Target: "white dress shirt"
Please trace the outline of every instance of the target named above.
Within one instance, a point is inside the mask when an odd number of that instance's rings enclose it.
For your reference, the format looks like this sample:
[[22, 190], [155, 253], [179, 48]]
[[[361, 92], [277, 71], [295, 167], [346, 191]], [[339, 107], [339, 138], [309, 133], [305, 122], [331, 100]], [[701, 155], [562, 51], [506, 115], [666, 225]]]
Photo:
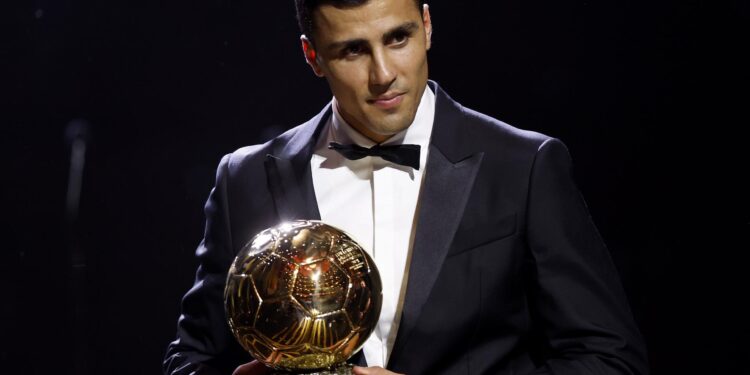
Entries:
[[398, 330], [406, 286], [416, 218], [416, 211], [426, 163], [435, 110], [435, 97], [429, 87], [425, 87], [414, 121], [408, 128], [385, 141], [382, 145], [405, 144], [417, 144], [421, 146], [419, 170], [386, 161], [379, 157], [367, 157], [357, 160], [348, 160], [334, 150], [327, 149], [330, 142], [345, 144], [353, 143], [369, 148], [376, 144], [346, 123], [338, 111], [335, 97], [332, 104], [333, 113], [326, 124], [311, 160], [312, 177], [316, 197], [322, 221], [346, 231], [372, 256], [380, 273], [383, 286], [383, 303], [380, 317], [376, 328], [362, 347], [368, 366], [386, 366]]

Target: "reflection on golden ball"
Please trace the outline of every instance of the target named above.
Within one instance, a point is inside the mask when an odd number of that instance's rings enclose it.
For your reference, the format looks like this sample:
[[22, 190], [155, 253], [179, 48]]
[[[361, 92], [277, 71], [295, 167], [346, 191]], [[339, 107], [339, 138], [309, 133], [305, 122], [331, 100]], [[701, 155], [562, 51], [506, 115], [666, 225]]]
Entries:
[[377, 324], [382, 302], [382, 284], [374, 263], [364, 250], [343, 231], [318, 221], [295, 221], [265, 230], [258, 234], [239, 252], [229, 271], [224, 295], [229, 327], [242, 346], [259, 361], [278, 370], [291, 371], [309, 371], [330, 368], [344, 362], [359, 349]]

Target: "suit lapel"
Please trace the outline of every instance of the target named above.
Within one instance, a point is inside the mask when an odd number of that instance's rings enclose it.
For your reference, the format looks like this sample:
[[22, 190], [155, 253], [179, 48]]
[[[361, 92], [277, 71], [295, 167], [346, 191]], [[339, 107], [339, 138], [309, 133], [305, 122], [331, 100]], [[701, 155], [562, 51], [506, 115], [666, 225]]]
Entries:
[[264, 163], [266, 171], [268, 187], [275, 205], [278, 217], [280, 222], [298, 219], [321, 220], [314, 189], [311, 170], [309, 164], [319, 136], [331, 112], [330, 104], [315, 117], [303, 125], [295, 132], [286, 134], [276, 138], [272, 153], [267, 154]]
[[389, 368], [398, 367], [401, 360], [409, 360], [407, 354], [404, 350], [410, 335], [417, 323], [423, 307], [431, 292], [458, 227], [483, 156], [483, 152], [472, 152], [470, 145], [464, 143], [465, 137], [461, 129], [467, 118], [461, 113], [459, 105], [451, 99], [434, 83], [430, 83], [436, 93], [436, 115], [417, 217], [417, 223], [407, 286], [398, 333], [389, 362]]
[[313, 199], [309, 198], [310, 194], [307, 192], [312, 191], [312, 182], [309, 177], [304, 175], [298, 177], [292, 160], [279, 158], [268, 153], [264, 162], [268, 178], [268, 186], [271, 193], [278, 216], [280, 222], [298, 219], [307, 219], [320, 220], [317, 203], [314, 197], [314, 190], [312, 193]]

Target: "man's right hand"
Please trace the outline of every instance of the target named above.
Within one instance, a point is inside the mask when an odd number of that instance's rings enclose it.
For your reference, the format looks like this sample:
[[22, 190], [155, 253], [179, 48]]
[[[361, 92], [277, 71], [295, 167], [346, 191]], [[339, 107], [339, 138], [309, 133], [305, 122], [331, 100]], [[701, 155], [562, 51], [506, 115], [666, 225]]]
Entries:
[[261, 375], [270, 374], [271, 370], [266, 366], [256, 360], [245, 364], [238, 367], [234, 370], [233, 375]]

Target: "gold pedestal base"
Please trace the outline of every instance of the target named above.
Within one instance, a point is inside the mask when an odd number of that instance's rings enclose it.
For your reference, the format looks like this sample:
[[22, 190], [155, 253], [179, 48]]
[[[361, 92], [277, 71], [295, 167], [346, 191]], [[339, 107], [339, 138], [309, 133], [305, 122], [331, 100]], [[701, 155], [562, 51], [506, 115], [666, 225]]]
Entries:
[[273, 372], [272, 375], [354, 375], [352, 370], [354, 366], [350, 364], [345, 363], [330, 369], [313, 371], [314, 372], [297, 372], [293, 373], [287, 372]]

